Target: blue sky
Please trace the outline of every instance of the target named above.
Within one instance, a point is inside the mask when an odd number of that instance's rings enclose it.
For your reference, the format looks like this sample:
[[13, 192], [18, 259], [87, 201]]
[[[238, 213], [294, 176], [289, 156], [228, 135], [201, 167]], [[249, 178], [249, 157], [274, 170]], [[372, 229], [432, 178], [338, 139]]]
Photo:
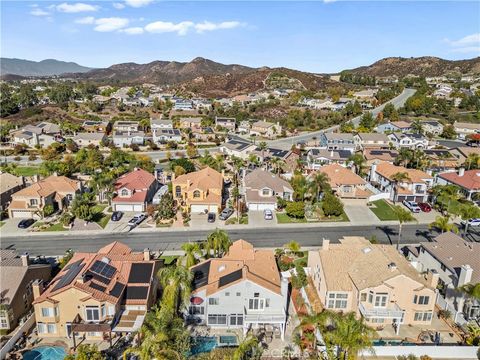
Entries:
[[369, 1], [265, 2], [176, 2], [144, 0], [92, 1], [5, 1], [1, 0], [1, 56], [34, 60], [54, 58], [93, 67], [103, 67], [122, 62], [146, 63], [155, 60], [168, 60], [187, 61], [200, 56], [224, 63], [236, 63], [253, 66], [283, 66], [313, 72], [332, 72], [368, 64], [387, 56], [417, 56], [430, 55], [450, 59], [462, 59], [480, 56], [480, 2], [388, 1]]

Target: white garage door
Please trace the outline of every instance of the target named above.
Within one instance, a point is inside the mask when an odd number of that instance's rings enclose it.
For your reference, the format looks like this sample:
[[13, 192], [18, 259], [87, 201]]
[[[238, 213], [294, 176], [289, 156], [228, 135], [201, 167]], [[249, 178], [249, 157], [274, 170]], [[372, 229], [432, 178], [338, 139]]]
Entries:
[[32, 218], [32, 212], [28, 211], [12, 211], [12, 217], [15, 218]]
[[142, 212], [143, 210], [143, 205], [134, 205], [133, 208], [134, 206], [134, 211]]
[[208, 211], [208, 205], [191, 205], [191, 213], [197, 214], [201, 213], [205, 213], [203, 212]]
[[209, 208], [209, 212], [219, 213], [218, 212], [218, 206], [216, 205], [210, 205]]
[[275, 205], [273, 204], [265, 204], [253, 203], [249, 203], [248, 208], [253, 211], [259, 210], [263, 210], [268, 209], [274, 211], [275, 209]]
[[134, 212], [134, 206], [132, 205], [120, 204], [116, 204], [115, 207], [115, 211], [121, 211], [130, 212]]

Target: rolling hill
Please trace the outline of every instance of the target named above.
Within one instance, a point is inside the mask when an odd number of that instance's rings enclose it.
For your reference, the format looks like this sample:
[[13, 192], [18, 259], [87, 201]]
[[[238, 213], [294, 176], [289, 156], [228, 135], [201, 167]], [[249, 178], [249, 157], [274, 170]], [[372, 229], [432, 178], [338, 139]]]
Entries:
[[7, 75], [13, 75], [25, 77], [30, 76], [36, 76], [34, 77], [45, 76], [60, 75], [66, 73], [83, 73], [92, 70], [91, 68], [85, 67], [73, 62], [66, 62], [53, 59], [47, 59], [38, 62], [34, 61], [12, 58], [0, 58], [0, 73], [4, 78], [8, 78]]

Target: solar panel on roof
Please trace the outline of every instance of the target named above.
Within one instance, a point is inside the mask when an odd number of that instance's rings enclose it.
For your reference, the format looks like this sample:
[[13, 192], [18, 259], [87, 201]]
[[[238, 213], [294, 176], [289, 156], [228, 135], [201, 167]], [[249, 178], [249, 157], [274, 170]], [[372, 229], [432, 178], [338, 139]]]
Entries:
[[126, 291], [125, 298], [128, 299], [146, 299], [148, 294], [148, 286], [127, 286]]
[[128, 280], [128, 283], [150, 283], [153, 265], [152, 263], [135, 263], [133, 264], [132, 264]]
[[73, 266], [78, 266], [78, 264], [79, 264], [83, 261], [83, 257], [82, 259], [75, 262], [67, 265], [63, 270], [66, 271], [64, 270], [68, 270]]
[[243, 274], [243, 272], [242, 268], [224, 276], [220, 277], [219, 282], [219, 287], [222, 287], [231, 283], [242, 278]]
[[105, 287], [98, 284], [92, 282], [89, 286], [92, 288], [93, 288], [100, 291], [104, 292], [106, 289]]
[[193, 283], [193, 289], [197, 289], [208, 284], [208, 277], [210, 266], [210, 261], [209, 261], [197, 266], [193, 269], [194, 274]]
[[125, 285], [119, 282], [118, 281], [110, 291], [109, 294], [115, 297], [119, 297], [120, 296], [122, 292], [125, 287]]
[[91, 267], [90, 269], [91, 271], [109, 279], [111, 278], [116, 271], [116, 268], [102, 261], [97, 260]]
[[96, 281], [101, 282], [106, 285], [110, 284], [111, 281], [112, 280], [105, 277], [99, 275], [90, 271], [88, 271], [87, 270], [86, 275], [91, 277], [96, 280]]
[[76, 277], [84, 266], [85, 264], [82, 263], [78, 264], [78, 262], [75, 266], [71, 266], [67, 272], [67, 273], [63, 275], [53, 288], [52, 291], [55, 291], [60, 289], [70, 284]]

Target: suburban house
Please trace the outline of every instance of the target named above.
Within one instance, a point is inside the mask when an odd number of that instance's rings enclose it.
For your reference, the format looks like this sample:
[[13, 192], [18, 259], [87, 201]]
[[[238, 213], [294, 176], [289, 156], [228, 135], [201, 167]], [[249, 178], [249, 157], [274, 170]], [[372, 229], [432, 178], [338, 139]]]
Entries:
[[465, 171], [465, 168], [461, 168], [456, 172], [451, 172], [441, 173], [437, 175], [436, 184], [441, 185], [446, 185], [450, 184], [457, 185], [468, 200], [472, 200], [472, 195], [480, 192], [480, 170], [471, 170]]
[[[480, 243], [466, 241], [459, 236], [451, 232], [446, 232], [434, 238], [434, 242], [422, 242], [418, 247], [410, 246], [407, 248], [408, 258], [413, 266], [421, 273], [431, 271], [435, 271], [439, 276], [439, 282], [440, 294], [454, 311], [452, 313], [461, 312], [467, 321], [480, 319], [480, 301], [469, 297], [462, 292], [457, 290], [461, 286], [469, 283], [474, 284], [480, 283]], [[454, 313], [452, 317], [456, 321], [457, 317]]]
[[74, 135], [72, 139], [79, 147], [85, 147], [90, 145], [97, 146], [101, 146], [102, 142], [106, 139], [106, 137], [105, 133], [99, 132], [82, 132]]
[[146, 211], [147, 204], [151, 202], [153, 196], [157, 190], [158, 183], [154, 175], [142, 169], [137, 168], [132, 171], [118, 178], [114, 185], [115, 189], [115, 193], [112, 202], [112, 210], [115, 211], [138, 212], [142, 212]]
[[182, 135], [180, 131], [181, 130], [170, 128], [152, 128], [152, 133], [153, 141], [158, 144], [168, 142], [168, 141], [181, 142], [182, 140]]
[[237, 132], [241, 134], [248, 134], [250, 131], [252, 122], [248, 120], [241, 120], [237, 128]]
[[51, 265], [47, 263], [37, 264], [31, 261], [28, 254], [24, 254], [19, 256], [15, 250], [7, 249], [1, 249], [0, 254], [1, 259], [0, 266], [0, 305], [3, 305], [0, 309], [0, 330], [7, 333], [15, 329], [20, 319], [27, 314], [32, 307], [33, 296], [32, 285], [34, 281], [38, 279], [46, 282], [50, 280], [51, 276]]
[[163, 119], [159, 118], [161, 119], [151, 119], [150, 122], [152, 131], [155, 129], [173, 129], [173, 120]]
[[71, 339], [74, 348], [84, 339], [88, 341], [108, 341], [112, 343], [112, 333], [132, 333], [140, 328], [147, 312], [156, 300], [158, 282], [156, 274], [160, 266], [159, 260], [152, 259], [148, 249], [135, 254], [128, 246], [118, 242], [114, 242], [93, 253], [76, 252], [68, 263], [45, 288], [41, 282], [34, 283], [33, 287], [35, 316], [38, 336], [45, 339], [58, 338]]
[[424, 149], [423, 152], [428, 160], [429, 160], [429, 164], [428, 169], [436, 172], [449, 170], [453, 170], [462, 164], [456, 157], [455, 155], [448, 150], [444, 149]]
[[429, 141], [426, 137], [421, 134], [415, 133], [399, 133], [395, 132], [388, 135], [390, 142], [394, 147], [398, 149], [402, 148], [417, 149], [427, 149], [429, 146]]
[[256, 169], [246, 175], [243, 180], [243, 187], [242, 191], [244, 195], [246, 204], [249, 210], [266, 210], [264, 209], [276, 210], [277, 206], [277, 198], [281, 198], [288, 201], [292, 201], [294, 191], [291, 185], [287, 181], [272, 173], [261, 169]]
[[85, 132], [93, 133], [97, 132], [106, 133], [111, 131], [111, 124], [107, 121], [99, 121], [87, 120], [83, 122], [82, 127], [83, 128]]
[[444, 128], [443, 124], [436, 120], [424, 120], [426, 121], [421, 121], [421, 124], [423, 129], [423, 133], [430, 134], [437, 136], [438, 136], [443, 132], [443, 128]]
[[[341, 198], [367, 198], [373, 194], [371, 191], [366, 188], [367, 182], [362, 178], [349, 169], [335, 163], [323, 166], [317, 171], [327, 175], [329, 179], [330, 185], [335, 194]], [[312, 173], [309, 177], [313, 177], [316, 173]]]
[[353, 93], [353, 95], [356, 99], [361, 100], [372, 100], [374, 99], [376, 94], [378, 91], [378, 89], [364, 89], [366, 90], [357, 91]]
[[380, 133], [397, 132], [407, 132], [411, 131], [411, 124], [410, 122], [402, 121], [396, 121], [392, 122], [389, 122], [378, 125], [375, 129], [375, 131]]
[[209, 167], [204, 168], [204, 169], [194, 172], [181, 175], [172, 181], [172, 186], [174, 197], [192, 213], [219, 212], [222, 206], [223, 184], [223, 176], [224, 175]]
[[178, 99], [174, 100], [174, 110], [193, 110], [194, 106], [193, 105], [193, 101], [186, 99]]
[[[34, 147], [38, 146], [43, 147], [47, 147], [53, 143], [58, 139], [52, 135], [43, 133], [40, 129], [28, 125], [24, 128], [11, 133], [12, 144], [24, 144], [30, 147]], [[30, 126], [32, 128], [25, 129]]]
[[324, 149], [315, 148], [308, 150], [306, 157], [306, 166], [308, 170], [319, 170], [322, 166], [334, 163], [344, 166], [347, 166], [350, 161], [349, 160], [352, 155], [351, 151], [345, 150], [330, 150]]
[[52, 175], [42, 180], [40, 180], [25, 188], [13, 194], [11, 202], [8, 208], [9, 218], [39, 218], [41, 213], [47, 205], [51, 205], [55, 211], [62, 210], [67, 207], [77, 194], [81, 193], [82, 189], [82, 185], [80, 181], [73, 180], [63, 176]]
[[362, 237], [344, 237], [339, 244], [330, 244], [329, 240], [323, 240], [322, 248], [318, 251], [310, 251], [308, 257], [308, 265], [313, 282], [321, 301], [326, 309], [333, 311], [348, 312], [352, 311], [363, 316], [369, 326], [381, 328], [387, 325], [393, 327], [398, 335], [401, 325], [411, 325], [430, 326], [433, 317], [436, 297], [435, 289], [438, 281], [438, 273], [419, 274], [400, 253], [396, 250], [394, 246], [374, 244]]
[[353, 153], [355, 150], [355, 143], [354, 139], [353, 134], [349, 133], [321, 133], [319, 137], [320, 148], [325, 148], [328, 150], [347, 150]]
[[355, 150], [363, 150], [369, 148], [389, 148], [390, 140], [388, 136], [382, 133], [359, 133], [354, 135]]
[[215, 135], [214, 130], [210, 127], [203, 127], [199, 129], [193, 127], [192, 131], [193, 137], [199, 141], [210, 141], [214, 139]]
[[463, 146], [459, 147], [450, 149], [450, 153], [454, 155], [458, 160], [458, 164], [463, 164], [467, 159], [469, 155], [476, 155], [480, 156], [480, 148], [478, 147], [472, 147]]
[[118, 132], [134, 132], [138, 131], [139, 127], [139, 123], [135, 121], [129, 121], [119, 120], [114, 123], [113, 127], [113, 131]]
[[234, 156], [245, 160], [249, 158], [250, 153], [258, 147], [256, 145], [247, 141], [241, 140], [236, 138], [234, 139], [230, 139], [228, 140], [220, 146], [220, 152], [228, 156]]
[[476, 123], [455, 122], [453, 125], [459, 139], [466, 139], [467, 136], [472, 134], [479, 133], [480, 133], [480, 124]]
[[193, 130], [193, 129], [197, 129], [198, 130], [202, 128], [202, 118], [200, 117], [183, 117], [178, 120], [179, 126], [179, 128], [183, 129], [187, 129], [189, 128]]
[[6, 172], [5, 173], [0, 171], [0, 212], [6, 211], [12, 199], [12, 195], [20, 190], [25, 187], [25, 181], [24, 177], [18, 177]]
[[230, 132], [234, 132], [236, 128], [236, 119], [234, 118], [219, 117], [215, 117], [215, 126], [218, 127], [225, 129]]
[[121, 148], [130, 146], [133, 144], [139, 145], [143, 145], [145, 140], [145, 133], [142, 131], [114, 131], [112, 138], [114, 145]]
[[[373, 163], [370, 170], [370, 182], [376, 187], [383, 192], [387, 192], [390, 194], [389, 199], [395, 202], [396, 201], [400, 202], [404, 200], [420, 202], [426, 202], [428, 198], [428, 191], [433, 185], [433, 177], [430, 175], [420, 170], [414, 169], [408, 169], [401, 166], [397, 166], [387, 162], [382, 162], [378, 163]], [[408, 175], [408, 179], [402, 181], [397, 185], [394, 179], [396, 173], [405, 173]]]
[[363, 152], [364, 157], [366, 161], [366, 165], [369, 169], [371, 167], [373, 163], [377, 162], [388, 162], [393, 164], [393, 163], [398, 155], [399, 154], [397, 150], [383, 149], [365, 149]]
[[196, 323], [201, 323], [213, 328], [242, 329], [245, 335], [249, 329], [264, 326], [271, 329], [272, 333], [283, 339], [287, 317], [288, 279], [281, 277], [277, 269], [274, 252], [270, 250], [255, 250], [251, 244], [243, 240], [237, 240], [231, 245], [227, 254], [222, 258], [213, 258], [206, 260], [191, 268], [194, 278], [187, 319]]
[[276, 124], [270, 122], [262, 121], [257, 121], [251, 124], [250, 135], [253, 136], [259, 136], [269, 138], [274, 138], [281, 134], [282, 129], [281, 125], [277, 122]]

